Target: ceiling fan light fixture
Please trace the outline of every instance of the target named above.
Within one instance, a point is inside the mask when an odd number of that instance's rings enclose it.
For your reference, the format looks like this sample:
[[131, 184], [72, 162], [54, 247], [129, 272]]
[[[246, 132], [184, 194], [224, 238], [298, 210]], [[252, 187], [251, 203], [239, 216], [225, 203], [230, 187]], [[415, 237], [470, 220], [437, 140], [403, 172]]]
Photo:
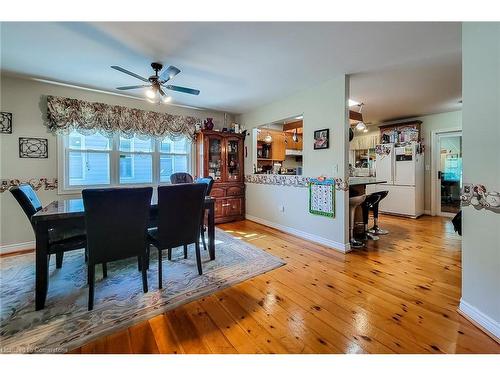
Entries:
[[167, 103], [171, 102], [172, 98], [171, 96], [163, 96], [161, 100], [162, 100], [163, 103]]
[[146, 96], [150, 99], [155, 99], [156, 97], [155, 89], [154, 91], [153, 88], [151, 88], [146, 91]]

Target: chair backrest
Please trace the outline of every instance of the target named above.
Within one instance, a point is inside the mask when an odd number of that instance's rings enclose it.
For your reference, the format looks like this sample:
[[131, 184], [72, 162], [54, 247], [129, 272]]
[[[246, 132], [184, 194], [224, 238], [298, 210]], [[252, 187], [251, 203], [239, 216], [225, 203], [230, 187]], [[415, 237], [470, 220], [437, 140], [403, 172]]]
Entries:
[[198, 183], [203, 183], [207, 185], [206, 188], [206, 196], [209, 196], [211, 192], [214, 182], [213, 178], [210, 175], [209, 177], [197, 178], [195, 182]]
[[175, 173], [170, 176], [170, 180], [172, 184], [178, 184], [189, 183], [193, 183], [193, 178], [189, 173], [181, 172], [177, 172], [179, 173]]
[[31, 217], [37, 212], [42, 209], [42, 205], [36, 193], [30, 184], [21, 184], [18, 186], [12, 186], [9, 190], [17, 201], [21, 207], [31, 223]]
[[181, 184], [158, 187], [158, 240], [162, 249], [175, 247], [199, 241], [200, 235], [200, 225], [203, 212], [206, 187], [204, 184], [191, 183], [193, 184]]
[[110, 261], [128, 258], [137, 255], [145, 254], [147, 243], [147, 230], [153, 187], [145, 187], [143, 188], [83, 189], [82, 194], [84, 207], [87, 238], [87, 245], [89, 261], [95, 264]]

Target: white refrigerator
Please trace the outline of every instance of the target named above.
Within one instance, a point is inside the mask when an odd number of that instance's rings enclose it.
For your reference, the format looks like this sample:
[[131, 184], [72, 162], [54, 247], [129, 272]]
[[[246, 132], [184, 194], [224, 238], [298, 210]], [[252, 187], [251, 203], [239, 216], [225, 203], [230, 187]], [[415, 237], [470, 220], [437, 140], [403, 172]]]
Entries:
[[393, 143], [377, 145], [377, 149], [375, 168], [377, 180], [386, 181], [384, 184], [367, 185], [367, 193], [385, 190], [389, 191], [387, 197], [380, 202], [379, 208], [381, 212], [407, 216], [416, 218], [424, 213], [424, 154], [419, 152], [419, 147], [418, 143], [414, 142], [403, 146], [392, 144]]

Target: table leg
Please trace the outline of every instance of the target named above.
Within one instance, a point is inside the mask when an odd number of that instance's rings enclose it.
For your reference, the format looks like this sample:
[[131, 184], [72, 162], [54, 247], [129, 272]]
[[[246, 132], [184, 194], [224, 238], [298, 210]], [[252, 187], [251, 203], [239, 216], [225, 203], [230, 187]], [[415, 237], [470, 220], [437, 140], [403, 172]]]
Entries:
[[210, 257], [211, 261], [215, 259], [215, 203], [213, 202], [212, 201], [208, 210], [208, 240], [209, 244], [208, 245]]
[[48, 287], [48, 252], [47, 254], [48, 246], [48, 228], [45, 222], [41, 221], [36, 224], [35, 237], [36, 235], [36, 274], [35, 297], [35, 306], [37, 311], [44, 308]]

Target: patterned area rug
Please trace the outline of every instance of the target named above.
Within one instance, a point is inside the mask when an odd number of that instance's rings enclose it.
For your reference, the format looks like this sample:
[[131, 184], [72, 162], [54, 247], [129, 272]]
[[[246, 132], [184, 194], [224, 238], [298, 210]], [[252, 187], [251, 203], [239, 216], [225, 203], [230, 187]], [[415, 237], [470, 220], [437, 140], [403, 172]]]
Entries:
[[34, 311], [34, 254], [19, 255], [0, 259], [0, 278], [1, 326], [0, 353], [25, 353], [38, 352], [49, 353], [66, 352], [98, 337], [129, 326], [194, 300], [286, 264], [282, 260], [226, 233], [216, 229], [216, 260], [210, 262], [208, 252], [202, 250], [203, 276], [198, 276], [193, 246], [189, 246], [188, 259], [184, 259], [182, 247], [173, 250], [172, 261], [168, 261], [164, 252], [163, 275], [163, 290], [158, 290], [157, 265], [157, 251], [152, 250], [148, 281], [149, 293], [143, 294], [141, 276], [137, 268], [137, 259], [130, 259], [108, 263], [108, 279], [102, 279], [102, 268], [97, 265], [94, 311], [87, 311], [88, 291], [86, 280], [86, 267], [83, 250], [65, 253], [62, 269], [55, 269], [55, 256], [51, 256], [49, 287], [45, 310]]

